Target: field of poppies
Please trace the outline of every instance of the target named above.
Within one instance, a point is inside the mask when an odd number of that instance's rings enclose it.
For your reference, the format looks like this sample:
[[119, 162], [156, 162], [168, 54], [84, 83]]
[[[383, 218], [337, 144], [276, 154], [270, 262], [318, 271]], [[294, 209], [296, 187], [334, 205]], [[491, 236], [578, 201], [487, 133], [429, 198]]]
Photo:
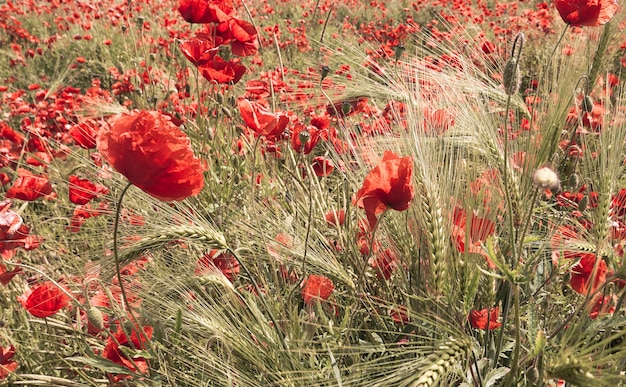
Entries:
[[617, 386], [626, 384], [626, 261], [626, 104], [622, 71], [626, 68], [626, 10], [615, 0], [494, 1], [488, 0], [385, 1], [149, 0], [10, 0], [0, 3], [0, 285], [0, 385], [55, 386]]

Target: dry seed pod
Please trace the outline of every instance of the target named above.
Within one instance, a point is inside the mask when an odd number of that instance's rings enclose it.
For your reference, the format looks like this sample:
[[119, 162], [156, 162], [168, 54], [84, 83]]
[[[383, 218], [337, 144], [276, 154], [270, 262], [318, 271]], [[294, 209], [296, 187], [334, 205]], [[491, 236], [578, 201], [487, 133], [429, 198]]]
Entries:
[[533, 176], [533, 181], [535, 185], [539, 188], [544, 189], [557, 190], [560, 185], [560, 182], [557, 175], [551, 168], [547, 167], [543, 167], [536, 170]]

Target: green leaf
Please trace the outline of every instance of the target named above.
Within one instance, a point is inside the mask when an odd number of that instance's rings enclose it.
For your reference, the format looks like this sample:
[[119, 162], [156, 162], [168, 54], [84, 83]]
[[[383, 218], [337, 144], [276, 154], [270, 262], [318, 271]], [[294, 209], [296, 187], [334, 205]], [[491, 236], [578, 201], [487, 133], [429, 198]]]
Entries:
[[130, 374], [134, 373], [127, 368], [112, 362], [108, 360], [103, 358], [98, 358], [82, 357], [74, 357], [66, 358], [66, 360], [83, 364], [93, 367], [105, 372], [119, 374]]

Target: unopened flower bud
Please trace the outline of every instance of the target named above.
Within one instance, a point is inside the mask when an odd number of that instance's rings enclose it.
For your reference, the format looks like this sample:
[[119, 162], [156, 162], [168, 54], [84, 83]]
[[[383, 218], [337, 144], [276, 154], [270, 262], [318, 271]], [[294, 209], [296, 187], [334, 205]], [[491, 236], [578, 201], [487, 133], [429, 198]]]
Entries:
[[343, 101], [341, 106], [342, 110], [342, 112], [344, 115], [348, 115], [351, 111], [352, 109], [352, 105], [347, 101]]
[[310, 133], [305, 129], [299, 132], [301, 133], [298, 134], [301, 145], [303, 146], [309, 141], [310, 137]]
[[582, 108], [583, 112], [588, 113], [592, 111], [594, 106], [594, 102], [592, 97], [588, 95], [587, 95], [583, 98], [582, 103]]
[[575, 173], [574, 173], [572, 174], [571, 174], [568, 181], [568, 185], [572, 188], [574, 189], [577, 188], [580, 182], [580, 180], [579, 176]]
[[325, 79], [328, 74], [329, 74], [330, 70], [328, 66], [327, 65], [323, 65], [322, 67], [321, 65], [321, 80]]
[[507, 61], [503, 73], [503, 84], [506, 95], [512, 95], [516, 94], [519, 90], [521, 82], [521, 75], [518, 69], [518, 63], [516, 58], [512, 57]]
[[578, 209], [580, 212], [584, 212], [587, 209], [589, 201], [589, 197], [586, 195], [582, 197], [578, 204]]
[[559, 186], [560, 182], [557, 175], [553, 170], [548, 167], [544, 167], [536, 170], [533, 176], [533, 181], [535, 185], [539, 188], [544, 189], [556, 190]]
[[104, 320], [102, 312], [97, 307], [91, 306], [87, 309], [87, 314], [88, 322], [98, 331], [102, 330], [104, 327]]
[[394, 56], [396, 60], [399, 60], [405, 50], [406, 49], [404, 45], [400, 44], [399, 44], [394, 47], [395, 48], [394, 52]]

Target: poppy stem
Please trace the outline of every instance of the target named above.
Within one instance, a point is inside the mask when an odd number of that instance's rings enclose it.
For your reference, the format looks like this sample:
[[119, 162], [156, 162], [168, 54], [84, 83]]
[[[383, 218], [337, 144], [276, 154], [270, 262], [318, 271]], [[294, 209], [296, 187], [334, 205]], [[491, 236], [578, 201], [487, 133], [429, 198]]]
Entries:
[[123, 304], [122, 306], [127, 308], [129, 314], [132, 318], [132, 313], [131, 309], [123, 283], [121, 273], [118, 250], [118, 238], [117, 238], [119, 226], [119, 220], [121, 211], [121, 207], [124, 196], [127, 191], [133, 184], [129, 182], [124, 188], [121, 193], [119, 197], [116, 205], [116, 209], [113, 228], [113, 252], [115, 265], [116, 275], [119, 284], [120, 290], [122, 297]]

